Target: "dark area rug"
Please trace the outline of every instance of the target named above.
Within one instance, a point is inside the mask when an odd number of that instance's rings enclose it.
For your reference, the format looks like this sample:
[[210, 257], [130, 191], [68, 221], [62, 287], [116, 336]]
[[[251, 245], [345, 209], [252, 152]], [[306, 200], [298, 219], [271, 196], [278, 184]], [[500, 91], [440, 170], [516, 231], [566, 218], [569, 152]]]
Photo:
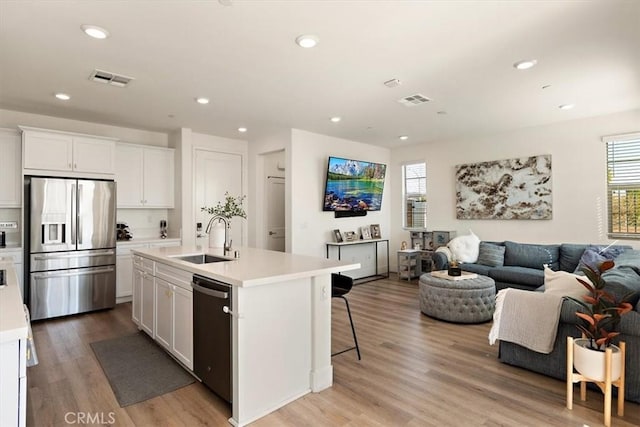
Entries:
[[175, 390], [195, 382], [195, 378], [188, 373], [157, 344], [142, 331], [135, 334], [97, 342], [90, 344], [106, 376], [121, 407], [125, 407]]

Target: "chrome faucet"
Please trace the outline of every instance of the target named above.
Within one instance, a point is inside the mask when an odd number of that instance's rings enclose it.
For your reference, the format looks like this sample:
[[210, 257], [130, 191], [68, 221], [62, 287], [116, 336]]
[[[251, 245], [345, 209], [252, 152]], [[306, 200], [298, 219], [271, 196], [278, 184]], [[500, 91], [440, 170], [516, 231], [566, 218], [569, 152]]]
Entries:
[[214, 220], [218, 219], [218, 222], [224, 222], [225, 237], [223, 247], [225, 253], [230, 251], [232, 246], [232, 240], [229, 240], [228, 236], [229, 226], [228, 220], [220, 215], [215, 215], [217, 216], [212, 217], [208, 224], [206, 229], [206, 233], [210, 233], [212, 224]]

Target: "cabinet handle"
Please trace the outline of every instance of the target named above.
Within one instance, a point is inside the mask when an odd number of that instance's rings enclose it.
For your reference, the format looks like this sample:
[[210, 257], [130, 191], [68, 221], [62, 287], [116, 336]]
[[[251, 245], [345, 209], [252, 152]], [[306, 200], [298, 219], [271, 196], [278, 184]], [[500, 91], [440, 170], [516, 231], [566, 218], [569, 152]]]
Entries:
[[77, 163], [74, 163], [74, 169], [77, 169]]
[[69, 170], [70, 169], [72, 168], [72, 164], [70, 163], [68, 163]]

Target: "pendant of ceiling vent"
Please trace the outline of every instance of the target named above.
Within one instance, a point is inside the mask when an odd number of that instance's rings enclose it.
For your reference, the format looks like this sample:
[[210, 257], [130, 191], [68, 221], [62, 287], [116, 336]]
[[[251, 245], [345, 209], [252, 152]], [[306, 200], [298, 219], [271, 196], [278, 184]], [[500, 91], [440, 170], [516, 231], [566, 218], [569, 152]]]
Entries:
[[89, 78], [89, 80], [105, 84], [108, 84], [119, 87], [126, 87], [134, 78], [116, 74], [111, 72], [96, 69], [92, 73]]
[[410, 107], [426, 103], [432, 100], [421, 94], [413, 94], [415, 95], [408, 96], [397, 101], [400, 103], [406, 106]]

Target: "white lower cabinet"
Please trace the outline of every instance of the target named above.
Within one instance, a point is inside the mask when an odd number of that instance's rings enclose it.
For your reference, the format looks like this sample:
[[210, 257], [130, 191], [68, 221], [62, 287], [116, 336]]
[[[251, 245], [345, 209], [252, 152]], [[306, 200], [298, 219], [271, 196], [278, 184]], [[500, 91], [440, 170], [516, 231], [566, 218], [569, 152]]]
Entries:
[[173, 339], [174, 308], [173, 285], [162, 279], [155, 277], [155, 313], [156, 311], [155, 337], [156, 341], [166, 348], [171, 350]]
[[181, 246], [181, 239], [171, 239], [166, 241], [146, 243], [118, 242], [116, 252], [117, 255], [116, 262], [117, 277], [116, 282], [116, 303], [129, 302], [132, 298], [133, 288], [135, 280], [133, 276], [133, 257], [131, 251], [136, 249], [152, 247], [158, 247]]
[[0, 395], [3, 397], [0, 400], [0, 426], [17, 426], [24, 427], [26, 424], [26, 400], [27, 390], [26, 383], [27, 379], [26, 374], [26, 339], [19, 339], [0, 343], [0, 359], [2, 362], [0, 365]]
[[141, 304], [140, 327], [153, 338], [155, 338], [155, 285], [154, 277], [147, 272], [143, 272], [141, 284], [141, 298], [142, 304]]
[[193, 292], [178, 286], [174, 286], [174, 296], [173, 308], [173, 344], [171, 350], [172, 354], [186, 366], [193, 371]]
[[138, 268], [133, 268], [132, 289], [132, 319], [135, 324], [141, 327], [142, 299], [142, 280], [144, 276], [144, 272]]
[[133, 287], [132, 316], [133, 320], [139, 327], [153, 338], [177, 359], [189, 369], [193, 371], [193, 293], [191, 287], [192, 273], [159, 263], [134, 255], [133, 260]]

